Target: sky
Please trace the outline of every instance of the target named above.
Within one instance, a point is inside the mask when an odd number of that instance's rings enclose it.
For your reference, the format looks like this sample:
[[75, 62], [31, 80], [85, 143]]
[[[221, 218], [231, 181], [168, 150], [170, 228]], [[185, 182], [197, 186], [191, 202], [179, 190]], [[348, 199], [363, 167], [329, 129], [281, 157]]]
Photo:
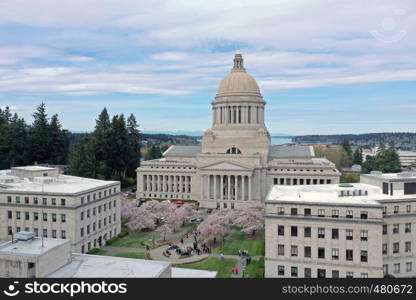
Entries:
[[0, 0], [0, 108], [8, 106], [31, 124], [33, 111], [42, 101], [46, 103], [49, 116], [57, 112], [64, 127], [73, 131], [91, 131], [98, 115], [105, 106], [111, 114], [135, 115], [143, 131], [202, 131], [211, 126], [211, 104], [220, 82], [230, 71], [234, 54], [238, 49], [243, 55], [246, 70], [256, 78], [266, 103], [266, 125], [271, 133], [302, 134], [333, 134], [379, 132], [416, 132], [416, 1], [412, 0], [227, 0], [187, 0], [154, 1], [139, 0], [75, 0], [67, 1], [45, 0]]

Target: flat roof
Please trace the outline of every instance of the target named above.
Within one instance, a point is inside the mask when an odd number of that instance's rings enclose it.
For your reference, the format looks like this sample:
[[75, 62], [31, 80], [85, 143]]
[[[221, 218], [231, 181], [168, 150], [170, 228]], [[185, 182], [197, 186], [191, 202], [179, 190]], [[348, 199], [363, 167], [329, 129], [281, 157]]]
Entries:
[[27, 241], [14, 241], [13, 243], [10, 241], [0, 245], [0, 255], [15, 255], [34, 256], [38, 256], [56, 247], [70, 242], [69, 240], [65, 239], [61, 239], [43, 238], [43, 244], [42, 242], [42, 238], [36, 237], [35, 238]]
[[217, 275], [217, 271], [200, 270], [183, 268], [172, 268], [172, 278], [215, 278]]
[[96, 255], [80, 254], [72, 254], [72, 261], [55, 271], [47, 275], [46, 277], [53, 278], [155, 278], [159, 277], [165, 270], [169, 268], [171, 264], [169, 262], [129, 258]]
[[[376, 200], [386, 196], [382, 194], [380, 188], [371, 185], [359, 183], [354, 183], [346, 185], [338, 184], [308, 185], [284, 186], [286, 185], [274, 185], [269, 192], [266, 201], [271, 203], [274, 201], [294, 202], [329, 203], [329, 204], [333, 203], [349, 205], [381, 205]], [[353, 190], [358, 190], [367, 191], [368, 195], [357, 196], [353, 196]], [[351, 196], [339, 196], [340, 191], [349, 191]]]
[[378, 172], [380, 173], [362, 174], [360, 175], [363, 177], [376, 178], [381, 180], [396, 181], [416, 181], [416, 172], [412, 172], [392, 173], [384, 173]]
[[[23, 179], [15, 178], [14, 182], [7, 183], [3, 183], [0, 192], [27, 192], [42, 193], [65, 194], [76, 194], [80, 192], [112, 185], [120, 183], [117, 181], [108, 181], [88, 178], [65, 175], [58, 175], [57, 177], [53, 177], [51, 182], [45, 183], [35, 181], [37, 180], [32, 181], [28, 179]], [[6, 169], [0, 172], [0, 178], [10, 176]], [[39, 178], [44, 179], [44, 176]]]
[[22, 170], [29, 171], [46, 171], [55, 170], [55, 168], [40, 166], [35, 165], [33, 166], [29, 166], [13, 167], [12, 169]]

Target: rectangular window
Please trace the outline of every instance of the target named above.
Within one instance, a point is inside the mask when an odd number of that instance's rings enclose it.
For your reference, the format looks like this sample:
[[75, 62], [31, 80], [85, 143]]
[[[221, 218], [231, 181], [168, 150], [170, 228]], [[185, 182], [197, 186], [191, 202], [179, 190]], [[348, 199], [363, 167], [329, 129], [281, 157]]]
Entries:
[[24, 197], [25, 204], [29, 204], [29, 197]]
[[61, 206], [65, 206], [66, 204], [66, 199], [61, 199]]
[[278, 225], [278, 235], [280, 236], [284, 236], [284, 226], [282, 225]]
[[397, 205], [398, 206], [394, 206], [394, 214], [398, 214], [399, 212], [399, 206]]
[[326, 270], [324, 269], [317, 269], [317, 278], [326, 278]]
[[7, 202], [10, 203], [12, 202], [12, 197], [11, 196], [7, 196]]
[[321, 239], [325, 238], [325, 228], [318, 228], [318, 238], [323, 238]]
[[34, 212], [33, 215], [34, 221], [37, 221], [39, 218], [39, 214], [36, 212]]
[[346, 218], [353, 218], [353, 210], [347, 210], [346, 213]]
[[30, 213], [29, 212], [25, 212], [25, 220], [30, 220]]
[[64, 223], [66, 222], [66, 215], [65, 214], [61, 214], [61, 222]]
[[312, 273], [311, 268], [305, 268], [304, 271], [304, 278], [311, 278]]
[[47, 237], [48, 235], [48, 234], [47, 231], [48, 233], [47, 229], [43, 229], [43, 237]]
[[383, 255], [387, 255], [388, 251], [388, 244], [384, 243], [383, 245], [382, 243], [382, 253]]
[[318, 217], [325, 217], [325, 209], [318, 209]]
[[386, 215], [387, 213], [387, 206], [383, 206], [382, 211], [383, 215]]
[[339, 278], [339, 271], [337, 270], [333, 270], [332, 273], [332, 278]]
[[383, 264], [383, 275], [389, 274], [388, 273], [388, 265], [387, 264]]
[[12, 219], [12, 211], [8, 211], [8, 219]]
[[333, 210], [332, 211], [332, 218], [338, 218], [339, 216], [339, 210], [335, 209]]
[[393, 224], [393, 234], [398, 234], [399, 232], [399, 224]]
[[368, 230], [361, 230], [361, 241], [368, 241]]
[[56, 218], [57, 220], [56, 215], [56, 214], [53, 213], [52, 216], [52, 222], [56, 222]]
[[411, 252], [411, 241], [406, 241], [405, 244], [405, 252], [407, 253]]
[[47, 198], [42, 198], [42, 205], [47, 205]]
[[84, 212], [81, 212], [80, 215], [80, 219], [83, 220], [84, 220]]
[[282, 265], [278, 265], [278, 276], [284, 276], [285, 274], [285, 267]]
[[67, 231], [63, 230], [61, 232], [61, 237], [62, 239], [66, 239], [66, 232]]
[[21, 216], [20, 213], [21, 215], [20, 211], [16, 211], [16, 219], [19, 220], [21, 219]]
[[52, 205], [56, 205], [56, 198], [52, 198], [51, 201]]
[[366, 211], [361, 211], [360, 214], [360, 219], [368, 219], [368, 212]]
[[294, 277], [298, 277], [298, 268], [296, 267], [291, 267], [291, 276]]
[[34, 204], [38, 204], [38, 199], [39, 198], [35, 197], [33, 199]]
[[346, 273], [346, 278], [353, 278], [353, 272], [349, 271], [347, 272]]
[[333, 228], [332, 231], [332, 239], [338, 240], [339, 238], [339, 229], [335, 228]]
[[52, 230], [52, 238], [56, 238], [57, 237], [56, 232], [56, 230]]
[[304, 230], [304, 237], [306, 238], [310, 238], [311, 236], [311, 227], [305, 227]]
[[361, 262], [368, 262], [368, 252], [364, 250], [362, 250], [361, 253]]
[[305, 246], [304, 249], [304, 257], [310, 258], [311, 256], [311, 247], [309, 246]]
[[285, 255], [284, 252], [284, 246], [283, 244], [279, 244], [278, 247], [278, 254], [279, 256], [283, 256]]
[[411, 205], [409, 204], [410, 205], [406, 205], [406, 211], [407, 213], [411, 213]]
[[385, 223], [382, 228], [382, 232], [384, 236], [385, 235], [387, 234], [387, 226]]
[[18, 196], [16, 196], [16, 203], [19, 204], [20, 202], [20, 197]]
[[407, 262], [406, 265], [406, 272], [412, 272], [412, 262]]
[[411, 182], [407, 183], [404, 183], [404, 195], [412, 194], [416, 194], [416, 182]]
[[[278, 215], [284, 215], [285, 211], [284, 212], [284, 207], [278, 207], [277, 210]], [[101, 206], [99, 206], [99, 214], [101, 211]]]
[[297, 237], [297, 226], [291, 226], [291, 236], [293, 237]]
[[325, 259], [325, 248], [319, 247], [318, 250], [318, 258], [321, 259]]
[[393, 244], [393, 253], [395, 254], [399, 253], [400, 249], [399, 244], [398, 242], [394, 243]]
[[406, 223], [405, 226], [405, 233], [410, 233], [411, 231], [411, 223]]
[[291, 213], [292, 217], [293, 215], [297, 215], [297, 208], [291, 208]]
[[296, 246], [291, 246], [291, 256], [293, 257], [297, 257], [298, 255], [298, 247]]
[[353, 250], [351, 249], [347, 249], [346, 252], [346, 260], [349, 261], [353, 261]]
[[304, 216], [311, 216], [311, 209], [309, 208], [305, 208], [304, 211]]
[[353, 230], [351, 229], [347, 229], [346, 232], [346, 240], [353, 240]]
[[400, 273], [400, 263], [395, 263], [397, 264], [393, 264], [393, 272], [396, 273]]
[[80, 231], [80, 236], [83, 237], [84, 235], [84, 228], [81, 228]]
[[332, 253], [331, 251], [332, 257], [333, 260], [338, 260], [339, 258], [339, 249], [337, 248], [332, 248]]

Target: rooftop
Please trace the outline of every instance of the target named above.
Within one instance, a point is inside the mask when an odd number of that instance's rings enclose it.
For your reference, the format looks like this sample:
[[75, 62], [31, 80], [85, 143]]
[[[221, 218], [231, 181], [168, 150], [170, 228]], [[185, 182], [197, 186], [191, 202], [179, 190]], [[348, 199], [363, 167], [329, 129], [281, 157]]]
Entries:
[[170, 267], [170, 262], [148, 260], [128, 258], [94, 255], [82, 254], [72, 254], [72, 261], [49, 275], [46, 277], [57, 278], [154, 278], [159, 277], [164, 271]]
[[74, 194], [85, 191], [102, 187], [118, 184], [120, 182], [114, 181], [107, 181], [95, 179], [64, 175], [59, 175], [53, 178], [49, 178], [35, 177], [33, 181], [26, 178], [25, 179], [21, 179], [14, 177], [12, 181], [5, 179], [10, 179], [10, 170], [0, 170], [0, 181], [2, 184], [0, 188], [0, 192], [4, 191], [11, 192], [13, 191], [20, 192], [49, 193], [58, 194]]
[[194, 269], [178, 268], [172, 268], [172, 278], [215, 278], [217, 275], [217, 271], [198, 270]]
[[33, 165], [35, 166], [29, 166], [13, 167], [13, 169], [29, 171], [46, 171], [55, 170], [55, 168], [53, 168], [41, 166]]
[[372, 174], [361, 174], [362, 177], [374, 178], [383, 180], [392, 181], [415, 181], [416, 179], [416, 172], [412, 172], [392, 173], [384, 173], [376, 171], [374, 171], [370, 173]]
[[17, 255], [34, 256], [38, 256], [56, 247], [70, 242], [68, 241], [70, 240], [62, 239], [43, 238], [43, 243], [41, 238], [35, 238], [27, 241], [16, 241], [16, 240], [12, 243], [11, 241], [4, 243], [0, 245], [0, 255]]
[[[378, 199], [387, 197], [381, 193], [380, 188], [370, 185], [359, 183], [355, 183], [351, 184], [336, 184], [314, 185], [280, 186], [282, 185], [273, 186], [268, 195], [266, 201], [269, 202], [277, 201], [292, 202], [302, 202], [321, 203], [352, 205], [381, 205], [377, 200]], [[361, 189], [361, 196], [358, 194]], [[342, 190], [343, 196], [340, 196]], [[366, 190], [367, 196], [365, 193]]]
[[314, 157], [314, 151], [312, 146], [289, 145], [271, 145], [269, 148], [269, 156], [278, 157]]

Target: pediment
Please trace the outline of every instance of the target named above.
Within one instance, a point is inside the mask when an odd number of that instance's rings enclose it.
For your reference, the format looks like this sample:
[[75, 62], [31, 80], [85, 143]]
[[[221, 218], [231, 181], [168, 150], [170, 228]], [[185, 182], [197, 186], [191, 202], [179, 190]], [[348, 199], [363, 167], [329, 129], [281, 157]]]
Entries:
[[223, 161], [223, 162], [214, 163], [201, 168], [203, 170], [224, 170], [243, 171], [248, 171], [252, 169], [245, 166], [231, 162], [227, 162]]

